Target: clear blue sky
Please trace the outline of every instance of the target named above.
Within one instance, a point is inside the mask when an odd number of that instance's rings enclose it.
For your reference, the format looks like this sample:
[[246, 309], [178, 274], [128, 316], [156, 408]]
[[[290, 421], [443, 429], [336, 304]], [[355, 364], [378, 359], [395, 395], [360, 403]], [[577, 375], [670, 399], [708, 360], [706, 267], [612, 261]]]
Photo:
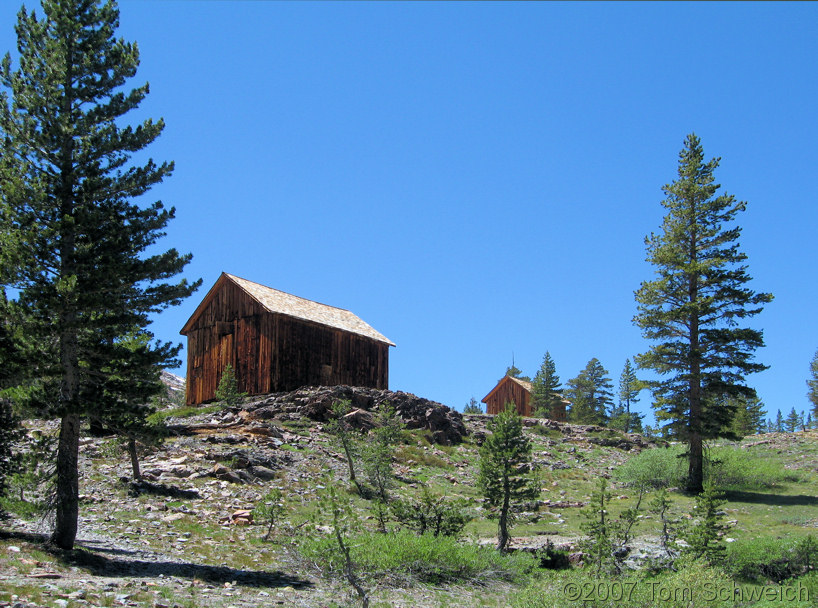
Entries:
[[[616, 382], [626, 359], [648, 347], [633, 324], [635, 288], [653, 272], [645, 260], [644, 237], [661, 226], [661, 187], [675, 178], [678, 153], [688, 132], [699, 134], [708, 157], [723, 157], [716, 179], [749, 206], [739, 219], [754, 290], [772, 292], [776, 299], [751, 324], [764, 330], [767, 346], [757, 356], [771, 368], [750, 378], [771, 413], [805, 409], [808, 365], [817, 348], [816, 213], [818, 3], [315, 3], [122, 0], [120, 36], [139, 43], [143, 63], [133, 85], [149, 80], [152, 89], [138, 116], [164, 117], [168, 128], [147, 154], [177, 162], [175, 174], [150, 194], [177, 209], [163, 245], [194, 254], [185, 276], [204, 279], [203, 289], [182, 306], [162, 314], [151, 328], [160, 339], [180, 341], [179, 330], [222, 270], [304, 297], [351, 310], [396, 343], [390, 362], [391, 389], [409, 391], [461, 409], [470, 397], [483, 398], [512, 362], [532, 376], [548, 349], [564, 382], [597, 356]], [[17, 2], [4, 2], [0, 11], [0, 49], [13, 49]], [[650, 395], [643, 393], [640, 410], [649, 410]]]

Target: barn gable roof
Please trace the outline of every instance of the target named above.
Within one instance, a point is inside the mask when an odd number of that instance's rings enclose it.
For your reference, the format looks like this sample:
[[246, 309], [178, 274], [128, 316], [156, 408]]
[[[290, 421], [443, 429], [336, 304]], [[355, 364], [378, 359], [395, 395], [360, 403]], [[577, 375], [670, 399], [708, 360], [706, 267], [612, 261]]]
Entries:
[[232, 282], [269, 312], [283, 315], [345, 331], [393, 346], [396, 345], [350, 311], [323, 304], [302, 298], [223, 272], [217, 281], [194, 312], [180, 332], [185, 335], [224, 283]]

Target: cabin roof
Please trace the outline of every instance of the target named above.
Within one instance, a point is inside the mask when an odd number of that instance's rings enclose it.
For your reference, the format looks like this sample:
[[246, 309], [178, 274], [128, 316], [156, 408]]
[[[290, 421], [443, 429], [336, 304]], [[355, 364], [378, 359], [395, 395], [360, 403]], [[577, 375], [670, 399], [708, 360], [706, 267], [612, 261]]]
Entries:
[[198, 317], [205, 309], [215, 295], [226, 282], [232, 282], [269, 312], [279, 314], [349, 332], [395, 347], [393, 342], [377, 331], [350, 311], [312, 301], [223, 272], [179, 333], [186, 335]]

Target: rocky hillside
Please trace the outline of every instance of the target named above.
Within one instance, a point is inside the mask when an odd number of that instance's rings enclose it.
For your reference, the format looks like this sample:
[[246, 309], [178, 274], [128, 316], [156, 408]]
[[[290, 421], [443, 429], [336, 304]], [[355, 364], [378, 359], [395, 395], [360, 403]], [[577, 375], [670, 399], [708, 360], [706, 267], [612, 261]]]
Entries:
[[[320, 387], [255, 398], [235, 408], [204, 407], [182, 418], [166, 411], [171, 436], [158, 447], [147, 449], [142, 458], [143, 482], [134, 484], [128, 460], [115, 437], [86, 437], [81, 444], [81, 514], [78, 550], [71, 552], [48, 551], [42, 540], [50, 525], [34, 517], [14, 515], [0, 522], [0, 607], [145, 606], [154, 608], [267, 605], [327, 607], [347, 593], [347, 588], [303, 561], [297, 552], [298, 532], [313, 510], [321, 477], [330, 469], [343, 480], [347, 474], [343, 455], [324, 429], [333, 401], [348, 400], [353, 408], [350, 419], [364, 432], [376, 422], [372, 412], [385, 402], [393, 406], [408, 430], [394, 455], [395, 495], [416, 494], [422, 486], [469, 502], [474, 517], [466, 532], [480, 542], [492, 542], [497, 525], [486, 518], [475, 484], [477, 450], [487, 433], [488, 416], [465, 416], [437, 403], [406, 393], [344, 387]], [[579, 535], [579, 513], [598, 477], [610, 477], [613, 469], [651, 444], [638, 435], [624, 435], [604, 428], [525, 420], [525, 430], [535, 446], [534, 458], [543, 482], [541, 497], [519, 509], [513, 547], [537, 547], [549, 540], [571, 551]], [[506, 606], [515, 589], [507, 584], [493, 584], [491, 589], [381, 586], [375, 592], [381, 606], [474, 606], [476, 594], [485, 606]], [[262, 540], [268, 528], [254, 513], [272, 487], [282, 489], [288, 509], [269, 543]], [[57, 430], [54, 422], [28, 421], [30, 434], [46, 435]], [[628, 502], [628, 490], [614, 486], [614, 509]], [[369, 519], [367, 501], [358, 501], [358, 508]], [[21, 488], [27, 502], [37, 498], [28, 488]]]

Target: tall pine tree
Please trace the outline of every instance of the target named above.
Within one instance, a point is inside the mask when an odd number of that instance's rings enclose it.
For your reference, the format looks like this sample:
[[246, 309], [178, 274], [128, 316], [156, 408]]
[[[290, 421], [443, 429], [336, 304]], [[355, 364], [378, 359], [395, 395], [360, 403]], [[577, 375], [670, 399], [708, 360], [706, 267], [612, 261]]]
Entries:
[[531, 406], [536, 416], [550, 418], [552, 414], [553, 406], [562, 403], [560, 379], [556, 372], [555, 363], [549, 352], [546, 352], [541, 365], [532, 382], [532, 389]]
[[808, 391], [807, 396], [812, 407], [813, 418], [818, 418], [818, 352], [817, 350], [810, 364], [810, 376], [807, 381]]
[[632, 427], [640, 425], [640, 418], [636, 415], [632, 415], [630, 407], [639, 401], [639, 393], [643, 387], [643, 383], [636, 377], [635, 371], [631, 363], [630, 359], [626, 359], [624, 367], [619, 380], [619, 408], [624, 414], [624, 432], [630, 432]]
[[490, 433], [479, 449], [479, 469], [477, 479], [477, 484], [490, 507], [496, 512], [498, 519], [498, 550], [504, 553], [510, 540], [509, 527], [513, 520], [515, 503], [526, 500], [534, 500], [539, 496], [540, 490], [538, 483], [530, 474], [532, 445], [523, 432], [522, 418], [510, 404], [506, 404], [505, 410], [492, 418], [488, 425]]
[[[135, 126], [125, 126], [124, 115], [138, 107], [148, 92], [148, 84], [127, 91], [123, 86], [135, 75], [139, 61], [137, 45], [115, 38], [120, 13], [114, 0], [42, 0], [43, 16], [20, 9], [17, 25], [19, 67], [14, 71], [10, 54], [3, 59], [0, 78], [5, 89], [0, 107], [0, 133], [2, 137], [4, 226], [1, 230], [16, 233], [21, 252], [13, 286], [20, 290], [19, 301], [35, 320], [26, 329], [44, 345], [54, 345], [39, 353], [38, 373], [48, 414], [61, 420], [57, 454], [56, 517], [51, 541], [60, 548], [72, 549], [76, 536], [78, 513], [78, 447], [81, 422], [88, 413], [106, 407], [103, 398], [120, 370], [105, 369], [105, 362], [131, 360], [123, 336], [150, 323], [149, 316], [179, 302], [199, 286], [186, 281], [166, 282], [181, 272], [191, 257], [172, 250], [149, 254], [175, 213], [158, 202], [145, 206], [132, 202], [172, 173], [172, 162], [131, 164], [131, 157], [154, 141], [164, 129], [163, 121], [146, 120]], [[141, 354], [161, 365], [173, 364], [179, 348], [167, 343], [145, 343]]]
[[655, 278], [644, 282], [635, 293], [639, 311], [634, 319], [646, 338], [654, 342], [649, 351], [637, 357], [638, 366], [656, 371], [663, 379], [649, 383], [654, 393], [658, 419], [664, 421], [672, 435], [687, 442], [689, 459], [687, 490], [698, 493], [703, 490], [704, 440], [728, 432], [733, 413], [724, 400], [711, 398], [723, 395], [751, 395], [753, 390], [744, 385], [744, 375], [763, 370], [765, 366], [754, 361], [753, 352], [763, 345], [762, 331], [738, 325], [745, 319], [760, 313], [764, 304], [772, 300], [772, 294], [753, 292], [747, 285], [751, 279], [747, 272], [746, 255], [739, 250], [740, 228], [732, 223], [746, 205], [727, 194], [717, 194], [720, 186], [714, 182], [713, 174], [719, 163], [719, 158], [705, 162], [700, 139], [692, 133], [687, 137], [679, 156], [678, 179], [663, 188], [666, 197], [662, 204], [666, 210], [661, 233], [646, 237], [647, 260], [655, 266]]
[[613, 404], [613, 388], [611, 380], [608, 376], [608, 372], [596, 358], [592, 358], [578, 376], [568, 381], [569, 388], [566, 392], [566, 397], [572, 403], [569, 412], [569, 419], [574, 422], [582, 424], [604, 424], [608, 419], [608, 415]]

